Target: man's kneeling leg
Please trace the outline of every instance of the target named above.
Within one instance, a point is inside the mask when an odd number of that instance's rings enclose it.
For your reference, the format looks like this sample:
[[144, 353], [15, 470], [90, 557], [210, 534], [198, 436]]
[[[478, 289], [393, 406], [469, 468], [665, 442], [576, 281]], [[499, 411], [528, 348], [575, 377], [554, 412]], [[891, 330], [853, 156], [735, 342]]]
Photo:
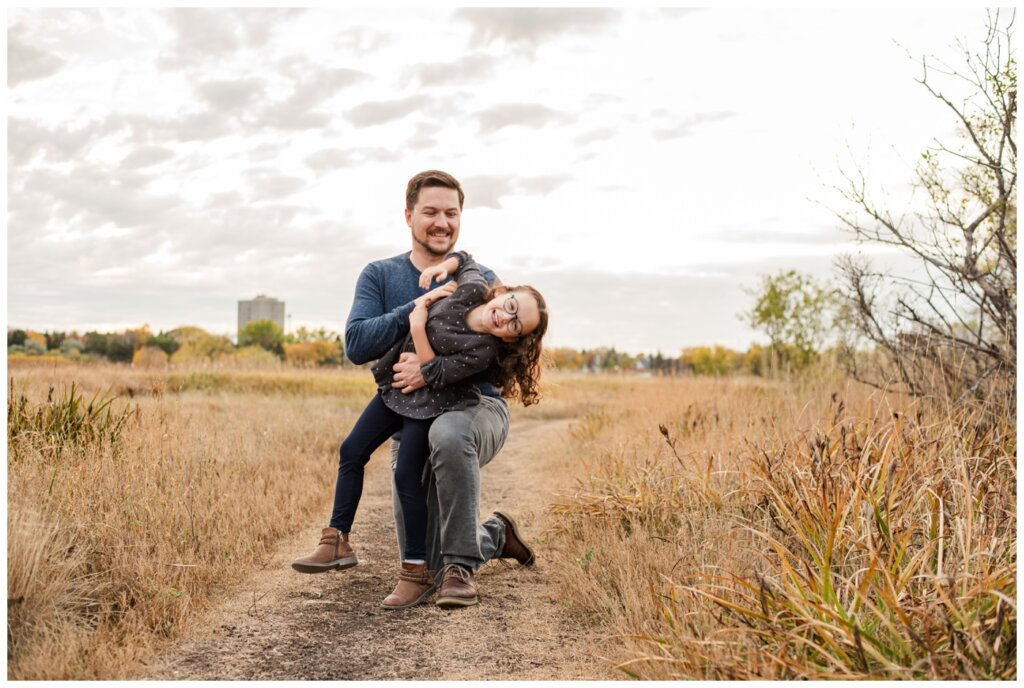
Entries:
[[505, 524], [493, 516], [482, 524], [479, 520], [480, 490], [480, 468], [488, 463], [499, 451], [507, 436], [509, 421], [508, 409], [504, 401], [484, 396], [478, 404], [463, 410], [446, 413], [436, 419], [430, 430], [430, 474], [428, 478], [428, 498], [436, 508], [437, 519], [428, 532], [428, 551], [440, 553], [439, 565], [458, 564], [475, 572], [484, 562], [500, 554], [504, 542]]

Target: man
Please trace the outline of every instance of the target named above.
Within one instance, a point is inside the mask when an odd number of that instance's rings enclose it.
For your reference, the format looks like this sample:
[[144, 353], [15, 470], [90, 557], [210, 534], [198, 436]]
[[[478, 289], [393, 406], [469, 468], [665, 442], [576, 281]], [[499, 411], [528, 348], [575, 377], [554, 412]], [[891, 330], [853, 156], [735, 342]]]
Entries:
[[[480, 469], [496, 455], [508, 434], [509, 415], [506, 403], [492, 386], [481, 379], [476, 384], [482, 395], [480, 403], [463, 410], [446, 412], [435, 420], [429, 432], [430, 455], [423, 479], [428, 497], [427, 547], [429, 571], [438, 571], [439, 590], [436, 602], [439, 606], [469, 606], [479, 602], [473, 574], [487, 559], [512, 557], [525, 566], [533, 565], [534, 554], [521, 538], [511, 517], [498, 511], [481, 524], [479, 520]], [[345, 332], [346, 355], [357, 365], [378, 359], [409, 333], [409, 315], [414, 307], [413, 300], [427, 292], [418, 285], [421, 270], [441, 263], [454, 247], [459, 235], [464, 196], [460, 183], [449, 174], [433, 169], [415, 175], [407, 184], [405, 217], [412, 234], [412, 251], [369, 264], [360, 275]], [[292, 563], [296, 571], [316, 572], [352, 566], [357, 562], [345, 534], [328, 527], [314, 553]], [[415, 354], [404, 354], [395, 367], [394, 386], [408, 393], [425, 386]], [[405, 535], [401, 509], [393, 486], [393, 501], [400, 552], [404, 550]], [[398, 440], [392, 442], [392, 469], [396, 463]], [[498, 278], [484, 267], [486, 279], [493, 282]], [[450, 293], [451, 287], [437, 287]]]

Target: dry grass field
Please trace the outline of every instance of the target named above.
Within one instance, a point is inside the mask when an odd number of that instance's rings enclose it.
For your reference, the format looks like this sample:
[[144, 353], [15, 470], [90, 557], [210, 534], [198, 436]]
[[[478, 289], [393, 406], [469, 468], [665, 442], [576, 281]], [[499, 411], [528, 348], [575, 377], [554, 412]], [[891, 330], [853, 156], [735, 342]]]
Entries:
[[[1010, 678], [1016, 676], [1016, 431], [1012, 418], [963, 409], [950, 414], [828, 378], [804, 382], [551, 376], [541, 405], [512, 411], [517, 418], [574, 418], [569, 433], [551, 446], [549, 472], [567, 477], [551, 495], [545, 537], [559, 598], [571, 618], [594, 626], [616, 649], [608, 659], [628, 675], [644, 678]], [[273, 552], [278, 542], [319, 521], [330, 495], [310, 496], [310, 488], [335, 472], [337, 443], [373, 390], [367, 371], [143, 370], [114, 366], [34, 366], [11, 362], [8, 394], [8, 678], [121, 678]]]
[[751, 379], [634, 381], [596, 378], [583, 383], [592, 402], [570, 441], [581, 477], [577, 490], [554, 504], [564, 560], [562, 589], [579, 617], [620, 635], [625, 659], [619, 667], [630, 676], [649, 679], [1010, 678], [1016, 677], [1016, 430], [1011, 411], [939, 410], [833, 378], [785, 384]]
[[[368, 375], [308, 372], [208, 371], [144, 372], [125, 367], [101, 366], [11, 367], [8, 420], [8, 645], [10, 678], [112, 678], [149, 653], [155, 641], [169, 637], [219, 589], [242, 576], [270, 552], [279, 539], [302, 528], [322, 512], [326, 495], [311, 496], [310, 486], [336, 471], [336, 451], [341, 432], [353, 422], [374, 389]], [[100, 411], [103, 399], [115, 399]]]

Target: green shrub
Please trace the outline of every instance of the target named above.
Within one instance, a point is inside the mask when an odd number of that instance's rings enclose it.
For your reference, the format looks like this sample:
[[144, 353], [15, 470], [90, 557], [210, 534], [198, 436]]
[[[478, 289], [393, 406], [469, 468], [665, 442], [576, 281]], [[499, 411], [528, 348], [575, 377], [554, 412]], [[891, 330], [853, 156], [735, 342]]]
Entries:
[[115, 443], [131, 418], [137, 417], [138, 409], [123, 408], [115, 412], [113, 404], [117, 397], [96, 393], [88, 402], [72, 382], [69, 388], [57, 393], [54, 387], [49, 388], [46, 402], [33, 406], [23, 392], [16, 395], [12, 378], [8, 403], [8, 443], [11, 457], [16, 460], [20, 457], [22, 442], [27, 442], [54, 455], [61, 455], [66, 449], [107, 442]]
[[45, 346], [32, 339], [26, 339], [23, 345], [25, 353], [32, 355], [43, 355], [46, 351]]

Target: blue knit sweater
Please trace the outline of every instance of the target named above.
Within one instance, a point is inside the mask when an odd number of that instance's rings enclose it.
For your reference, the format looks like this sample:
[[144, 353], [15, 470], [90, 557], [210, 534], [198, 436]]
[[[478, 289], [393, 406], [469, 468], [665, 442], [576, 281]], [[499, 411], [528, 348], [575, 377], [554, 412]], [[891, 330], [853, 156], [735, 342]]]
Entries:
[[[402, 254], [368, 264], [357, 280], [354, 299], [345, 328], [345, 354], [353, 363], [362, 364], [379, 359], [394, 345], [405, 338], [409, 331], [409, 315], [415, 307], [413, 302], [416, 298], [439, 285], [435, 283], [428, 289], [420, 289], [419, 284], [420, 271], [410, 261], [410, 251]], [[492, 385], [481, 381], [477, 386], [484, 395], [501, 397]], [[491, 269], [479, 266], [489, 283], [497, 283], [498, 279]]]

